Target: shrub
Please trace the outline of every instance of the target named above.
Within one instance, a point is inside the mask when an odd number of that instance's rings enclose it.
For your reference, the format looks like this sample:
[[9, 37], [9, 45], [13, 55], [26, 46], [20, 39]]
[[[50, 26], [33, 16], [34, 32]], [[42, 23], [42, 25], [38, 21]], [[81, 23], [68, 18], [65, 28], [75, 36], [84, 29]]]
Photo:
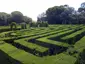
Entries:
[[78, 57], [76, 62], [74, 63], [77, 64], [85, 64], [85, 50], [82, 50], [84, 51], [80, 53]]
[[30, 23], [30, 27], [48, 27], [48, 23], [46, 21], [44, 22], [32, 22]]
[[69, 46], [67, 50], [67, 52], [70, 56], [71, 55], [78, 53], [78, 51], [74, 49], [74, 46]]
[[48, 27], [48, 22], [44, 22], [44, 27]]
[[16, 30], [17, 26], [16, 22], [12, 22], [10, 25], [11, 30]]
[[36, 27], [36, 22], [31, 22], [29, 26], [32, 27]]
[[45, 21], [43, 22], [37, 22], [37, 24], [41, 27], [48, 27], [48, 23]]
[[21, 23], [21, 29], [27, 29], [26, 23]]

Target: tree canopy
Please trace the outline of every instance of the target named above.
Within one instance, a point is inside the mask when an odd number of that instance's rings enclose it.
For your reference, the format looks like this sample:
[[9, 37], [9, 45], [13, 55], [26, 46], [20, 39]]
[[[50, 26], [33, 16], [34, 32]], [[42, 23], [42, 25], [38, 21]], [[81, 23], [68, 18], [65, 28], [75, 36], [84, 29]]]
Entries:
[[85, 22], [85, 2], [83, 2], [82, 4], [81, 2], [80, 8], [79, 6], [78, 10], [76, 10], [72, 7], [71, 7], [68, 5], [63, 5], [51, 7], [46, 10], [47, 11], [43, 13], [38, 16], [37, 20], [38, 22], [41, 21], [48, 21], [49, 24], [84, 24]]
[[19, 24], [23, 22], [27, 22], [26, 23], [32, 22], [32, 18], [25, 16], [19, 11], [12, 11], [14, 12], [10, 12], [12, 13], [10, 14], [4, 12], [0, 12], [0, 25], [8, 25], [12, 23], [13, 22], [17, 22], [15, 23]]

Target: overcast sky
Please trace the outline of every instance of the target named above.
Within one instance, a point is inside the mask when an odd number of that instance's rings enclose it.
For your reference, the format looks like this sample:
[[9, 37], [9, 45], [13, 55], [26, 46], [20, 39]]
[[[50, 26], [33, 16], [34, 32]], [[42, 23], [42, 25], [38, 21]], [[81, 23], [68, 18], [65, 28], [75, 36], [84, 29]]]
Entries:
[[0, 12], [12, 13], [10, 12], [15, 11], [19, 11], [23, 13], [25, 15], [30, 17], [34, 20], [36, 20], [38, 15], [39, 14], [45, 11], [50, 7], [52, 7], [58, 5], [58, 6], [61, 5], [68, 4], [70, 6], [75, 7], [73, 8], [78, 9], [79, 8], [81, 3], [84, 2], [85, 2], [85, 0], [0, 0]]

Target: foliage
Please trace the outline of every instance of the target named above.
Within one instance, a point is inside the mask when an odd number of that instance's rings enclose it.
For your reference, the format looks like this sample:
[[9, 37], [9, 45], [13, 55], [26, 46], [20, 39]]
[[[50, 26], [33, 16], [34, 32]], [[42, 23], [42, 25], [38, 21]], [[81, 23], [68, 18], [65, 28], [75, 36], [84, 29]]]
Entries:
[[78, 51], [73, 47], [75, 46], [69, 46], [67, 50], [67, 52], [70, 56], [71, 55], [78, 53]]
[[[76, 34], [72, 36], [75, 37], [75, 35], [81, 33], [80, 31], [82, 31], [77, 29], [83, 28], [84, 31], [85, 29], [84, 30], [85, 26], [83, 25], [50, 25], [46, 28], [47, 27], [37, 28], [33, 28], [25, 29], [14, 31], [5, 31], [1, 33], [0, 34], [1, 37], [0, 38], [1, 41], [0, 42], [0, 49], [10, 56], [11, 57], [19, 61], [24, 64], [34, 64], [32, 63], [37, 64], [56, 64], [54, 63], [61, 64], [74, 64], [77, 58], [78, 52], [77, 54], [77, 50], [79, 52], [85, 48], [85, 37], [83, 38], [79, 38], [79, 41], [75, 42], [75, 44], [72, 44], [72, 45], [65, 42], [62, 42], [62, 40], [59, 40], [59, 36], [60, 38], [68, 36], [75, 33]], [[49, 38], [53, 38], [56, 37], [56, 41]], [[72, 31], [74, 30], [76, 30], [74, 29], [79, 30], [74, 32]], [[7, 35], [5, 38], [4, 36], [7, 34]], [[2, 28], [3, 30], [3, 27], [0, 28], [0, 29]], [[74, 39], [69, 38], [72, 40]], [[2, 40], [4, 42], [1, 42]], [[29, 58], [30, 56], [30, 60]], [[16, 62], [15, 64], [17, 64]], [[6, 27], [7, 29], [7, 26]], [[50, 55], [52, 56], [49, 56]]]
[[9, 14], [8, 14], [4, 12], [0, 12], [0, 25], [3, 25], [1, 26], [6, 25], [8, 24], [8, 21], [7, 21], [9, 18]]
[[16, 30], [17, 28], [17, 24], [14, 22], [13, 21], [10, 25], [10, 29], [12, 30]]
[[22, 17], [24, 18], [23, 21], [28, 24], [31, 22], [32, 22], [32, 18], [26, 16]]
[[30, 22], [30, 27], [37, 27], [35, 22]]
[[27, 23], [32, 22], [32, 18], [25, 16], [19, 11], [14, 11], [10, 14], [4, 12], [0, 12], [0, 24], [1, 26], [6, 25], [4, 26], [11, 24], [9, 23], [16, 22], [18, 24], [23, 23], [21, 22], [26, 22]]
[[30, 23], [30, 27], [48, 27], [48, 22], [44, 21], [44, 22], [39, 21], [41, 22], [32, 22]]
[[26, 23], [21, 23], [21, 29], [26, 29], [27, 28]]
[[85, 64], [85, 48], [79, 55], [75, 64]]
[[80, 8], [78, 8], [77, 12], [74, 8], [67, 5], [63, 5], [51, 7], [46, 10], [47, 11], [41, 14], [37, 17], [37, 22], [41, 21], [45, 22], [43, 21], [48, 21], [49, 24], [85, 24], [85, 20], [84, 22], [85, 18], [85, 2], [81, 3], [81, 4]]
[[12, 17], [12, 21], [16, 21], [14, 22], [18, 23], [22, 22], [23, 16], [24, 15], [20, 12], [18, 11], [14, 11], [11, 13]]

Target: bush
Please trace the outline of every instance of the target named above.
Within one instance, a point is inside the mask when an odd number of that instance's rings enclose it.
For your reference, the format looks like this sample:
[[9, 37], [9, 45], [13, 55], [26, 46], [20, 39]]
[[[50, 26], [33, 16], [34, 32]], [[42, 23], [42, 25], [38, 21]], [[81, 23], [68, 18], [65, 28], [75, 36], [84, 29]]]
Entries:
[[27, 29], [26, 23], [21, 23], [21, 29]]
[[17, 25], [16, 22], [12, 22], [10, 25], [11, 30], [16, 30], [17, 29]]
[[30, 27], [48, 27], [48, 23], [46, 21], [44, 22], [32, 22], [30, 23]]
[[36, 27], [36, 22], [31, 22], [30, 25], [30, 27]]
[[85, 64], [85, 50], [82, 50], [84, 51], [80, 53], [78, 57], [76, 62], [74, 63], [77, 64]]
[[44, 27], [48, 27], [48, 22], [44, 22]]
[[71, 55], [78, 53], [78, 51], [74, 49], [74, 46], [69, 46], [67, 50], [67, 52], [70, 56]]

